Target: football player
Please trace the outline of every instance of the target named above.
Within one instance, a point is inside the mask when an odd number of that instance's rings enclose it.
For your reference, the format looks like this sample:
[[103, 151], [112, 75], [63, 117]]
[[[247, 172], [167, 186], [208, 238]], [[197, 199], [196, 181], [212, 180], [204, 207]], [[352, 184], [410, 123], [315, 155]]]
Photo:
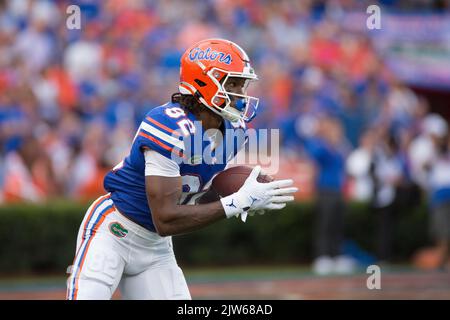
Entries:
[[[195, 44], [185, 52], [181, 59], [179, 92], [172, 96], [171, 102], [150, 110], [143, 120], [133, 141], [129, 155], [105, 176], [104, 185], [108, 193], [95, 201], [87, 211], [79, 230], [75, 257], [67, 283], [67, 299], [110, 299], [118, 286], [124, 299], [191, 299], [183, 273], [176, 261], [172, 246], [172, 235], [190, 232], [222, 219], [266, 209], [281, 209], [294, 198], [292, 194], [298, 190], [292, 186], [292, 180], [280, 180], [262, 184], [257, 181], [261, 168], [257, 165], [238, 191], [221, 199], [204, 204], [196, 204], [195, 199], [209, 188], [213, 177], [225, 169], [227, 163], [243, 146], [245, 139], [236, 139], [239, 135], [231, 134], [238, 130], [245, 133], [245, 123], [251, 121], [257, 111], [258, 99], [247, 95], [247, 85], [257, 79], [246, 52], [235, 43], [221, 39], [207, 39]], [[201, 152], [210, 147], [214, 161], [199, 161], [191, 151], [196, 136], [205, 131], [210, 133], [210, 139], [201, 139]], [[226, 151], [221, 155], [214, 155], [215, 146], [224, 143]], [[231, 149], [226, 146], [230, 139], [236, 142]]]

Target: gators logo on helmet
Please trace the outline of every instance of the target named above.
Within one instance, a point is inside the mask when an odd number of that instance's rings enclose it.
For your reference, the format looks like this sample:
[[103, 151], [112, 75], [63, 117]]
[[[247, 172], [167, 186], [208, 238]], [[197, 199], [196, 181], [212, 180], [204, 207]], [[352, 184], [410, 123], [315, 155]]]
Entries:
[[209, 60], [213, 61], [217, 60], [228, 65], [232, 62], [232, 58], [230, 54], [227, 54], [223, 52], [218, 52], [213, 50], [209, 47], [205, 50], [203, 50], [197, 47], [192, 50], [189, 54], [189, 58], [191, 61], [200, 60]]

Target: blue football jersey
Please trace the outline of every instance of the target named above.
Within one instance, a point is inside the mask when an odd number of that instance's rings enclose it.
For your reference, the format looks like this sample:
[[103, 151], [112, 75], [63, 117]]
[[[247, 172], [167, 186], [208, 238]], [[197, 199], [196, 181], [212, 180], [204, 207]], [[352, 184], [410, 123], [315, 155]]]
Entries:
[[179, 204], [191, 204], [209, 188], [210, 183], [215, 175], [224, 170], [226, 163], [230, 161], [244, 145], [246, 141], [246, 130], [244, 121], [232, 123], [224, 118], [222, 130], [223, 139], [213, 139], [206, 135], [200, 123], [193, 114], [185, 110], [178, 103], [168, 103], [150, 110], [146, 115], [139, 128], [133, 141], [129, 155], [105, 176], [104, 183], [105, 189], [111, 193], [111, 198], [119, 211], [133, 221], [151, 231], [155, 232], [151, 211], [147, 200], [145, 184], [145, 165], [144, 150], [149, 149], [154, 150], [166, 157], [179, 163], [182, 180], [182, 194]]

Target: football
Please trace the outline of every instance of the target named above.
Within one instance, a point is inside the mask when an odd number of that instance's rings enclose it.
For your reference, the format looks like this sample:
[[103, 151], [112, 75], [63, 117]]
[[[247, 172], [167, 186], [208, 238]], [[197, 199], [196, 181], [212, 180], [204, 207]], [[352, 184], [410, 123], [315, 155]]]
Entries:
[[[216, 193], [222, 197], [224, 197], [236, 192], [240, 189], [251, 172], [253, 168], [248, 166], [235, 166], [237, 167], [232, 167], [220, 173], [214, 178], [212, 182], [211, 189]], [[265, 174], [261, 170], [261, 172], [257, 179], [258, 182], [265, 183], [270, 182], [274, 180], [272, 176]]]

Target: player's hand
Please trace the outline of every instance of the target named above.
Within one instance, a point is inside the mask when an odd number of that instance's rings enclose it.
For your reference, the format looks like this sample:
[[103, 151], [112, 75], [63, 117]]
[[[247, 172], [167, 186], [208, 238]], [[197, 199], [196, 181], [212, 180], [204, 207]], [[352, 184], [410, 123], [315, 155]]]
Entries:
[[294, 181], [290, 179], [284, 180], [277, 180], [267, 183], [261, 183], [256, 180], [261, 171], [261, 166], [256, 166], [252, 171], [241, 188], [235, 193], [221, 199], [227, 217], [229, 217], [241, 214], [241, 219], [245, 221], [248, 211], [255, 211], [268, 209], [271, 210], [278, 210], [285, 207], [286, 203], [295, 200], [292, 194], [299, 190], [295, 187], [291, 187]]

